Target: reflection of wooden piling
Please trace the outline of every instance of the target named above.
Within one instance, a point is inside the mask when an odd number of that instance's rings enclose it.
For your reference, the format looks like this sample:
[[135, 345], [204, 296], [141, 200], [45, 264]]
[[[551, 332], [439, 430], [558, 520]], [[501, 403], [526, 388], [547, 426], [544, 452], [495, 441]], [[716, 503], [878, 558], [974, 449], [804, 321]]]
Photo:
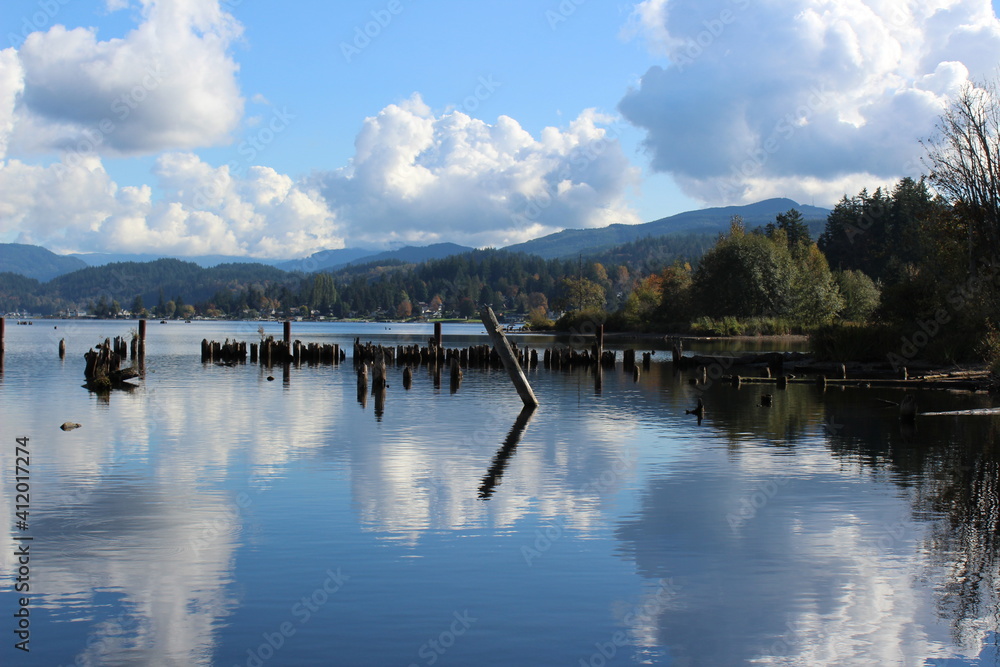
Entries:
[[904, 397], [900, 405], [899, 417], [902, 422], [912, 424], [915, 420], [917, 413], [917, 405], [913, 396], [907, 393]]
[[604, 325], [602, 324], [597, 325], [595, 349], [594, 347], [594, 358], [598, 366], [600, 365], [603, 358], [604, 350]]
[[456, 393], [460, 387], [463, 377], [463, 373], [458, 358], [452, 357], [450, 373], [450, 388], [452, 393]]
[[537, 406], [538, 402], [528, 382], [492, 309], [488, 306], [481, 314], [481, 319], [491, 340], [494, 349], [499, 355], [515, 387], [525, 406]]
[[374, 404], [374, 410], [377, 421], [381, 421], [383, 414], [384, 416], [387, 392], [386, 388], [384, 385], [379, 389], [373, 390]]
[[61, 339], [59, 343], [58, 351], [60, 359], [64, 359], [66, 355], [66, 344], [65, 339]]
[[535, 411], [535, 406], [525, 406], [520, 413], [504, 441], [503, 445], [496, 454], [486, 475], [482, 481], [479, 491], [479, 498], [488, 499], [493, 493], [495, 488], [500, 482], [509, 459], [515, 451]]

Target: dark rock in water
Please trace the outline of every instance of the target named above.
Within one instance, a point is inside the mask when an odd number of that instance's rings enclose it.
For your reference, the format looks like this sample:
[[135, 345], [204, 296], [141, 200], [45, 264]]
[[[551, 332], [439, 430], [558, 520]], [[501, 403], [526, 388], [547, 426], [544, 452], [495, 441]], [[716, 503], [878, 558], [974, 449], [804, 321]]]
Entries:
[[82, 425], [78, 423], [66, 422], [59, 427], [65, 431], [69, 431], [77, 429], [82, 427]]

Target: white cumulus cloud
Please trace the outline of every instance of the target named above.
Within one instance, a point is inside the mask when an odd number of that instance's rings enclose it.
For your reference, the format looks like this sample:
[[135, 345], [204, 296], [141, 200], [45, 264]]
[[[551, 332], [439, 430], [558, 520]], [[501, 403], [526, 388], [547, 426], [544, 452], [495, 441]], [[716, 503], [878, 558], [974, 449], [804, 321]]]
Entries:
[[501, 116], [493, 125], [457, 110], [436, 116], [417, 94], [403, 103], [390, 105], [373, 117], [367, 118], [356, 140], [356, 154], [348, 167], [314, 175], [314, 179], [356, 245], [377, 245], [394, 242], [422, 244], [447, 240], [476, 246], [507, 245], [567, 227], [591, 227], [640, 221], [625, 201], [626, 192], [639, 176], [622, 152], [612, 118], [587, 109], [566, 128], [545, 128], [536, 139], [509, 116]]
[[[141, 23], [124, 37], [100, 40], [96, 30], [58, 25], [28, 35], [17, 52], [17, 63], [0, 62], [0, 115], [11, 85], [7, 79], [20, 75], [13, 88], [23, 88], [14, 111], [11, 144], [19, 153], [69, 151], [108, 155], [152, 154], [163, 150], [188, 149], [227, 142], [242, 116], [244, 103], [236, 78], [238, 66], [228, 53], [229, 46], [241, 33], [241, 25], [215, 0], [141, 0]], [[119, 9], [127, 3], [111, 2], [108, 9]]]
[[636, 7], [628, 33], [643, 36], [652, 49], [670, 63], [652, 67], [619, 104], [622, 115], [647, 132], [646, 144], [655, 170], [671, 173], [687, 194], [712, 204], [746, 202], [776, 195], [832, 203], [845, 193], [920, 172], [921, 140], [932, 134], [935, 121], [962, 85], [994, 74], [1000, 51], [1000, 25], [988, 0], [802, 0], [751, 2], [747, 0], [647, 0]]

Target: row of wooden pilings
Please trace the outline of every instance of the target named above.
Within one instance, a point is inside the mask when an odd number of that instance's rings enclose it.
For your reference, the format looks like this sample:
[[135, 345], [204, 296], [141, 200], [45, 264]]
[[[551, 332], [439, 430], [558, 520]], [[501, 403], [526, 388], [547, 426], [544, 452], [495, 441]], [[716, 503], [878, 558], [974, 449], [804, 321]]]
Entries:
[[218, 363], [229, 364], [246, 363], [249, 357], [250, 363], [259, 363], [264, 366], [271, 367], [275, 365], [290, 364], [299, 366], [303, 363], [310, 365], [329, 364], [334, 366], [346, 360], [346, 354], [338, 344], [322, 344], [314, 343], [304, 344], [297, 339], [290, 344], [284, 341], [277, 341], [270, 337], [257, 344], [226, 339], [223, 343], [202, 339], [201, 361], [205, 363]]

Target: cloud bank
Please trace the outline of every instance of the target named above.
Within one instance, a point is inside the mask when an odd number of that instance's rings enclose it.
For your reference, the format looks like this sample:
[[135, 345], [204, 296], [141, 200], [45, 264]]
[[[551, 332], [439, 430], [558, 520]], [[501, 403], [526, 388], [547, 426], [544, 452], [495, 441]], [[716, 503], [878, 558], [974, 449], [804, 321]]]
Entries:
[[642, 36], [654, 52], [669, 59], [669, 65], [652, 67], [618, 105], [623, 116], [647, 133], [645, 144], [655, 170], [671, 173], [687, 194], [711, 204], [750, 202], [775, 195], [830, 203], [863, 187], [921, 173], [919, 140], [928, 137], [950, 98], [967, 82], [994, 75], [1000, 46], [1000, 25], [988, 0], [848, 0], [804, 0], [752, 2], [745, 0], [646, 0], [637, 6], [627, 33]]

